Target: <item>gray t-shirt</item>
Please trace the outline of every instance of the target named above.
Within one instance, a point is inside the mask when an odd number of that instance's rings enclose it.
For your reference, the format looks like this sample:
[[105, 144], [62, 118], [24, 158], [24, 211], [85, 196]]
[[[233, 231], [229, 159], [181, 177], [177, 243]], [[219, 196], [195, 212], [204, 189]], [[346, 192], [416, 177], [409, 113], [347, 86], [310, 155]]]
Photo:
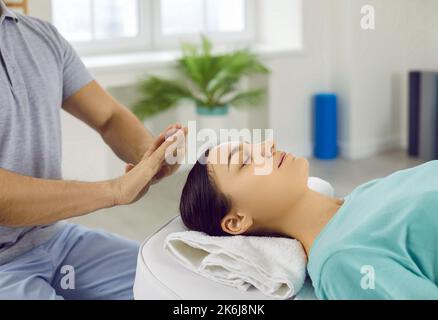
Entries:
[[[58, 180], [62, 178], [61, 169], [61, 133], [60, 114], [63, 101], [71, 96], [94, 79], [91, 76], [71, 46], [51, 24], [38, 19], [14, 13], [0, 0], [2, 12], [0, 19], [0, 168], [19, 174], [38, 178]], [[4, 264], [26, 251], [47, 241], [62, 228], [62, 224], [58, 224], [28, 228], [9, 228], [0, 226], [0, 264]]]

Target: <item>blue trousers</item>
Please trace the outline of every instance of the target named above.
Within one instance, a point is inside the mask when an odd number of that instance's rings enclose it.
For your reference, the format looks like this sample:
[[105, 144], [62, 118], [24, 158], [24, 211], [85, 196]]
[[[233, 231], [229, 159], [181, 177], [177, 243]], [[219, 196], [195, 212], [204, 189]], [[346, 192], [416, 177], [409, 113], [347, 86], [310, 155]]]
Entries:
[[11, 262], [0, 266], [0, 299], [47, 300], [63, 299], [70, 300], [133, 300], [133, 288], [139, 244], [102, 231], [95, 231], [73, 224], [65, 224], [65, 228], [47, 242], [22, 255]]

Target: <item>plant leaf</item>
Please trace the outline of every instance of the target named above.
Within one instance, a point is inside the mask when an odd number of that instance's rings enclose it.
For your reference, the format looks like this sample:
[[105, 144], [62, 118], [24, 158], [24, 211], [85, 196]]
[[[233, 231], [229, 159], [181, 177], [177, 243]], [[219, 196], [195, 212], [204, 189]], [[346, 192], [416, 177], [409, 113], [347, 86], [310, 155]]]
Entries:
[[261, 101], [265, 98], [266, 93], [266, 89], [260, 88], [261, 89], [257, 89], [243, 92], [237, 94], [233, 97], [224, 103], [224, 104], [229, 105], [236, 107], [247, 106], [252, 106], [259, 105]]
[[140, 86], [141, 100], [134, 106], [134, 112], [142, 119], [177, 105], [182, 99], [188, 99], [199, 105], [210, 107], [221, 105], [228, 103], [236, 106], [246, 104], [258, 104], [265, 91], [261, 89], [238, 93], [238, 86], [243, 77], [258, 74], [266, 74], [270, 71], [260, 62], [259, 58], [248, 49], [238, 50], [232, 53], [214, 56], [212, 43], [206, 36], [202, 36], [200, 45], [185, 43], [181, 45], [182, 57], [178, 61], [178, 69], [183, 77], [185, 82], [173, 81], [152, 77], [142, 82]]
[[217, 99], [219, 100], [225, 95], [235, 90], [236, 86], [244, 76], [248, 76], [256, 74], [266, 74], [270, 71], [259, 61], [257, 57], [246, 49], [240, 50], [230, 54], [223, 56], [221, 63], [221, 67], [215, 78], [210, 81], [207, 87], [207, 91]]
[[142, 120], [155, 114], [173, 107], [177, 105], [181, 100], [188, 99], [197, 102], [199, 102], [197, 98], [193, 96], [189, 89], [188, 89], [182, 84], [176, 81], [165, 80], [157, 77], [150, 77], [141, 83], [139, 89], [141, 96], [142, 96], [139, 102], [133, 107], [133, 112]]

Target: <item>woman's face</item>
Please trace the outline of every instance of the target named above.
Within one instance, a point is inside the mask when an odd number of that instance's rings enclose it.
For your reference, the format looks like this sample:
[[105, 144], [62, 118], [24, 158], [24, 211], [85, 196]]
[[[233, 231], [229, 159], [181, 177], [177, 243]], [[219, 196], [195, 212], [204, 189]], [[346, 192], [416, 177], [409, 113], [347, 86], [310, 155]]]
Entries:
[[303, 194], [307, 190], [308, 172], [308, 161], [304, 158], [300, 158], [284, 152], [277, 151], [273, 141], [266, 141], [258, 145], [246, 143], [228, 143], [220, 145], [210, 151], [207, 162], [217, 188], [232, 200], [232, 212], [250, 216], [254, 228], [268, 228], [281, 220], [282, 216], [288, 213], [294, 204]]

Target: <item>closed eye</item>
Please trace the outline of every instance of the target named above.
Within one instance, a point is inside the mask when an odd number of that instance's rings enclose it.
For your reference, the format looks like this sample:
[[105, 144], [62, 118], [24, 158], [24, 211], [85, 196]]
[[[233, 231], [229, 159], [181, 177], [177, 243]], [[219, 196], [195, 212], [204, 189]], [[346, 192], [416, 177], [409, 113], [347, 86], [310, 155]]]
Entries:
[[244, 167], [248, 164], [250, 163], [251, 157], [249, 156], [245, 159], [247, 160], [244, 160], [240, 168], [242, 169]]

